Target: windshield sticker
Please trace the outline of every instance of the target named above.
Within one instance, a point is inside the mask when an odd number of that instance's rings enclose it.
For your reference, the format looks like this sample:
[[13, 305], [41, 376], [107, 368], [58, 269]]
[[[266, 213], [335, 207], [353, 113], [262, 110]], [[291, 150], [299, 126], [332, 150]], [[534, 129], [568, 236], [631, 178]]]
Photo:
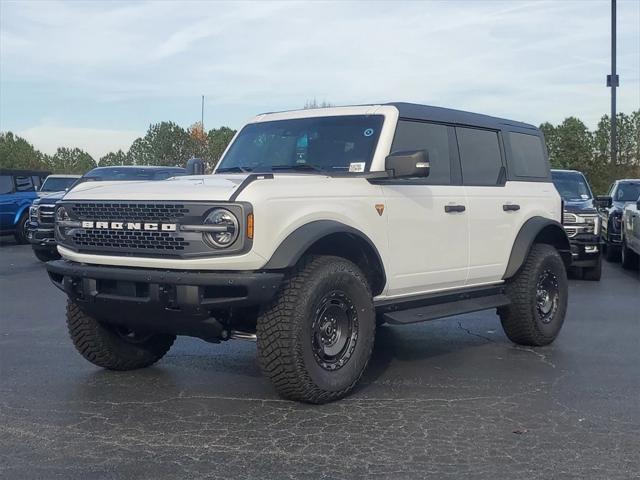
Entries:
[[364, 172], [365, 168], [365, 162], [351, 162], [349, 166], [349, 172], [355, 173], [359, 173]]
[[585, 200], [588, 199], [589, 199], [589, 195], [585, 194], [581, 194], [581, 198]]
[[372, 128], [368, 128], [364, 130], [364, 135], [365, 137], [369, 137], [373, 135], [374, 131]]

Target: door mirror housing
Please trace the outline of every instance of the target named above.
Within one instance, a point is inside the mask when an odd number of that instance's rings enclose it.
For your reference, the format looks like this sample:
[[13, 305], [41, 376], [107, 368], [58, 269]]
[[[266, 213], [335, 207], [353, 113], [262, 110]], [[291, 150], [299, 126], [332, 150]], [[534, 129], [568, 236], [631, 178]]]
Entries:
[[609, 208], [613, 205], [612, 204], [613, 201], [611, 196], [605, 196], [601, 195], [595, 197], [594, 202], [597, 208]]
[[394, 152], [385, 158], [385, 169], [391, 178], [428, 177], [430, 170], [430, 163], [428, 159], [428, 154], [426, 150], [417, 150], [413, 151], [408, 151]]

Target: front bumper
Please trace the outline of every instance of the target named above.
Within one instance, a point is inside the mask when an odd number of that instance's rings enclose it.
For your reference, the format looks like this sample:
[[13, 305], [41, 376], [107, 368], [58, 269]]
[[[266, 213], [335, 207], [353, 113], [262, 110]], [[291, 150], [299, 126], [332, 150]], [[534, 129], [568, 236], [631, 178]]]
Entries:
[[582, 234], [570, 239], [572, 258], [572, 266], [577, 267], [590, 267], [595, 266], [600, 259], [603, 243], [599, 236]]
[[204, 337], [201, 330], [206, 322], [218, 312], [236, 307], [248, 307], [265, 304], [275, 296], [285, 274], [278, 272], [220, 272], [184, 271], [87, 265], [63, 260], [47, 262], [47, 271], [54, 285], [63, 291], [88, 314], [108, 323], [122, 324], [134, 329]]
[[34, 248], [39, 249], [55, 249], [57, 244], [54, 235], [54, 230], [53, 225], [49, 226], [44, 226], [31, 222], [27, 232], [27, 238]]

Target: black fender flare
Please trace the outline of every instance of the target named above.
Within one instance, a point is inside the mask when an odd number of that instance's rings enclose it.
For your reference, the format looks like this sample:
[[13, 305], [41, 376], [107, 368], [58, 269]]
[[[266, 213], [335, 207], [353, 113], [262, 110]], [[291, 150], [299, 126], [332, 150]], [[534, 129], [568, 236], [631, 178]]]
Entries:
[[535, 240], [539, 237], [541, 233], [544, 234], [544, 243], [549, 243], [555, 246], [563, 258], [566, 266], [569, 266], [571, 259], [570, 242], [562, 225], [557, 221], [543, 217], [537, 216], [529, 219], [524, 223], [517, 235], [513, 245], [505, 273], [502, 278], [505, 280], [514, 276], [520, 269], [524, 263]]
[[295, 266], [300, 259], [311, 246], [318, 241], [330, 235], [338, 233], [345, 233], [357, 238], [362, 241], [366, 242], [375, 255], [384, 275], [384, 264], [377, 248], [371, 239], [361, 231], [340, 222], [332, 220], [316, 220], [308, 223], [298, 228], [288, 235], [277, 248], [271, 257], [263, 268], [266, 270], [285, 269]]

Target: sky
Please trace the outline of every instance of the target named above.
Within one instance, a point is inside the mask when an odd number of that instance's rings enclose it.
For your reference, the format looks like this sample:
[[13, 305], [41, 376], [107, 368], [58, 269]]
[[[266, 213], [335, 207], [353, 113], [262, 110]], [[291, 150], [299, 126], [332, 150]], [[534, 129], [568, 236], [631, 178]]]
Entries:
[[[568, 116], [577, 116], [593, 129], [602, 115], [610, 112], [610, 91], [604, 83], [610, 68], [610, 0], [506, 1], [391, 1], [274, 2], [152, 1], [145, 2], [19, 1], [0, 0], [0, 131], [14, 131], [48, 154], [60, 146], [83, 148], [97, 159], [109, 151], [128, 148], [153, 123], [172, 120], [185, 128], [201, 118], [201, 95], [205, 95], [205, 129], [226, 125], [237, 129], [256, 113], [301, 108], [310, 98], [338, 105], [406, 101], [469, 110], [537, 124], [546, 121], [558, 123]], [[618, 111], [629, 112], [640, 108], [640, 0], [618, 0]]]

